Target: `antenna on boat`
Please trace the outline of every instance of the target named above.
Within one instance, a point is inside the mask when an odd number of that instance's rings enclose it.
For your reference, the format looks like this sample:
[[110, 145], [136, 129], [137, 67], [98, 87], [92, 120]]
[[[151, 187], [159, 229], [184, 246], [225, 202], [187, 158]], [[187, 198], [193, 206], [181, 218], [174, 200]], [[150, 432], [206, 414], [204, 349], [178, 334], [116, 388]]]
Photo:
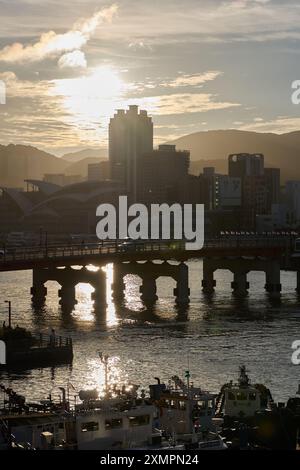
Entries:
[[105, 377], [105, 396], [108, 397], [108, 364], [109, 356], [102, 353], [102, 352], [98, 352], [101, 363], [104, 365]]
[[187, 380], [187, 387], [188, 393], [189, 395], [190, 385], [190, 362], [189, 353], [188, 351], [187, 358], [187, 370], [185, 372], [185, 377]]
[[187, 407], [189, 418], [189, 424], [190, 430], [194, 436], [195, 433], [195, 429], [193, 424], [192, 415], [192, 410], [193, 406], [191, 401], [190, 384], [190, 360], [189, 353], [188, 351], [187, 358], [187, 369], [185, 372], [185, 377], [187, 381]]

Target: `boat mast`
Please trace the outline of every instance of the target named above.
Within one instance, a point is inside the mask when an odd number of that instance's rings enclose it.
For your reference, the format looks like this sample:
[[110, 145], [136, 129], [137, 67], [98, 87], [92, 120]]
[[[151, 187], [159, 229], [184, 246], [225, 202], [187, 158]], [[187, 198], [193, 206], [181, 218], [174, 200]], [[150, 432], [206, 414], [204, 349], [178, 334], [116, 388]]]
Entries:
[[107, 399], [108, 395], [108, 366], [109, 356], [107, 355], [105, 355], [101, 352], [99, 352], [99, 357], [101, 362], [104, 366], [105, 380], [105, 396]]

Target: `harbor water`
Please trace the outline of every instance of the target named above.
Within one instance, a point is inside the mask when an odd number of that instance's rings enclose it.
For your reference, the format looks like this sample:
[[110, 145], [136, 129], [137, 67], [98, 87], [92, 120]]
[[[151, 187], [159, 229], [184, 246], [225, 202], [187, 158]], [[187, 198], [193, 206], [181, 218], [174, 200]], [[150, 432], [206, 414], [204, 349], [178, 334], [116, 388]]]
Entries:
[[228, 271], [216, 271], [215, 276], [217, 285], [215, 294], [209, 298], [201, 292], [202, 261], [189, 261], [190, 305], [186, 310], [178, 310], [175, 305], [173, 293], [175, 282], [168, 278], [160, 278], [157, 283], [159, 300], [153, 308], [146, 308], [140, 300], [139, 291], [141, 280], [134, 276], [127, 276], [124, 303], [115, 303], [111, 298], [112, 265], [106, 266], [107, 280], [107, 307], [94, 312], [91, 297], [92, 287], [83, 283], [77, 286], [77, 304], [72, 313], [61, 312], [58, 302], [58, 283], [47, 282], [48, 295], [45, 307], [40, 312], [32, 309], [30, 294], [32, 275], [31, 271], [0, 273], [0, 290], [3, 303], [0, 307], [1, 323], [7, 318], [5, 299], [12, 300], [12, 324], [25, 327], [35, 332], [49, 332], [53, 327], [57, 335], [72, 336], [74, 348], [74, 359], [71, 365], [25, 371], [0, 372], [0, 382], [25, 396], [30, 401], [44, 399], [51, 392], [53, 397], [60, 395], [59, 388], [68, 386], [71, 399], [82, 389], [98, 388], [101, 393], [104, 385], [104, 371], [98, 355], [99, 350], [110, 356], [109, 382], [119, 384], [132, 382], [146, 388], [157, 376], [166, 381], [173, 375], [184, 376], [185, 371], [189, 369], [193, 383], [216, 393], [224, 383], [237, 377], [238, 365], [245, 364], [253, 381], [263, 383], [270, 388], [275, 400], [284, 401], [296, 392], [300, 378], [300, 366], [292, 365], [292, 342], [300, 339], [300, 302], [295, 291], [296, 283], [296, 273], [282, 273], [282, 302], [270, 302], [264, 290], [265, 279], [263, 273], [253, 272], [249, 274], [250, 289], [248, 298], [244, 300], [235, 299], [231, 292], [232, 274]]

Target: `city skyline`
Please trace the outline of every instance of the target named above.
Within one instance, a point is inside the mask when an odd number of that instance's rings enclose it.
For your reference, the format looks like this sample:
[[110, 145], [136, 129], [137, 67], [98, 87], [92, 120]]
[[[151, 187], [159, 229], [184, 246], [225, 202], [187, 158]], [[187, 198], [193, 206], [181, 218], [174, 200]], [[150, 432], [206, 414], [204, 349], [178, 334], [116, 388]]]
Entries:
[[42, 8], [36, 0], [0, 1], [3, 21], [0, 43], [0, 79], [5, 82], [7, 90], [6, 105], [0, 105], [1, 121], [0, 144], [17, 143], [30, 144], [56, 154], [79, 149], [107, 147], [107, 132], [109, 119], [116, 109], [135, 104], [149, 111], [154, 123], [156, 145], [196, 131], [233, 128], [263, 132], [289, 132], [300, 128], [298, 107], [291, 102], [292, 82], [299, 78], [297, 67], [300, 7], [295, 1], [248, 0], [230, 1], [196, 1], [151, 3], [123, 0], [108, 2], [90, 0], [84, 3], [78, 0], [61, 4], [54, 0], [44, 1]]

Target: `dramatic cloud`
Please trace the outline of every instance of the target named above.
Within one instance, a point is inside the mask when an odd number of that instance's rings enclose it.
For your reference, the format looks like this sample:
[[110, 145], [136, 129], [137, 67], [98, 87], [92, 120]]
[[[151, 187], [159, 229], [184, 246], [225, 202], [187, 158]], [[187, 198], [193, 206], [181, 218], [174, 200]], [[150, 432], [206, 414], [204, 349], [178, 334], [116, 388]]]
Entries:
[[34, 43], [35, 44], [24, 45], [20, 43], [16, 43], [7, 46], [0, 50], [0, 61], [11, 63], [18, 62], [33, 62], [42, 60], [50, 56], [55, 56], [62, 52], [73, 51], [82, 48], [88, 41], [101, 22], [110, 21], [117, 11], [117, 5], [112, 5], [111, 7], [103, 9], [94, 14], [91, 18], [82, 22], [76, 22], [72, 29], [63, 34], [56, 34], [53, 30], [42, 34], [38, 42]]
[[0, 59], [1, 77], [7, 89], [6, 106], [0, 106], [1, 120], [0, 143], [19, 142], [31, 143], [47, 149], [71, 146], [75, 147], [107, 145], [107, 127], [109, 118], [117, 108], [135, 104], [147, 109], [153, 116], [155, 127], [155, 139], [163, 141], [192, 131], [238, 127], [249, 130], [285, 132], [300, 127], [295, 106], [291, 102], [291, 82], [299, 78], [300, 3], [294, 0], [164, 0], [157, 3], [144, 0], [74, 0], [65, 3], [60, 0], [44, 0], [42, 9], [39, 0], [5, 0], [1, 5]]

